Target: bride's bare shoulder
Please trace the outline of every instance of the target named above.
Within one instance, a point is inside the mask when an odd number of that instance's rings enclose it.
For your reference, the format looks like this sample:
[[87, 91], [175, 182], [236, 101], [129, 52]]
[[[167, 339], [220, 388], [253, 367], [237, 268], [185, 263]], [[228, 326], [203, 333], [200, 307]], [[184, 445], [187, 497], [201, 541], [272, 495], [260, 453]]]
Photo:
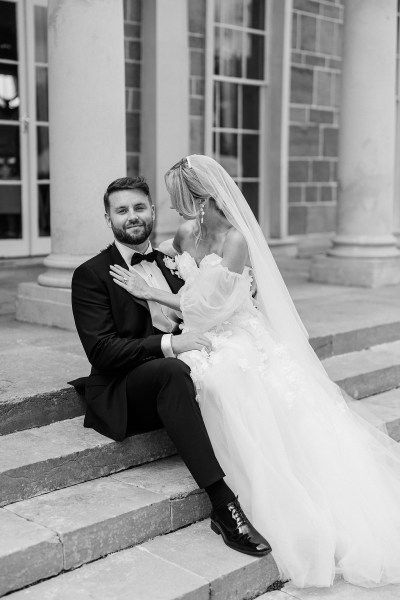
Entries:
[[246, 255], [248, 251], [246, 241], [242, 233], [233, 227], [231, 227], [227, 233], [225, 239], [223, 250], [225, 255], [225, 252], [230, 252], [234, 251], [239, 254]]
[[248, 250], [246, 241], [241, 232], [240, 232], [233, 227], [227, 232], [223, 248], [223, 264], [229, 268], [229, 270], [242, 273], [244, 268], [248, 261]]
[[186, 220], [179, 226], [174, 238], [174, 244], [175, 248], [182, 252], [187, 248], [196, 233], [196, 224], [195, 220]]

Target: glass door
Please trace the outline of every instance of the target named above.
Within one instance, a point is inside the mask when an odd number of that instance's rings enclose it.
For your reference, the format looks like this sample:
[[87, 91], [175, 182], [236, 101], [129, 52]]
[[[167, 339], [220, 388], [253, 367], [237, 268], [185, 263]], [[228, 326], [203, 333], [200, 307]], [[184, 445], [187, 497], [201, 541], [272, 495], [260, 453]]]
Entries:
[[50, 233], [48, 115], [47, 70], [47, 0], [0, 0], [0, 257], [7, 257], [46, 254], [50, 252]]
[[24, 54], [25, 56], [24, 37], [20, 34], [23, 29], [23, 6], [14, 0], [0, 0], [0, 256], [19, 256], [29, 254], [29, 223], [27, 189], [28, 179], [27, 156], [27, 116]]

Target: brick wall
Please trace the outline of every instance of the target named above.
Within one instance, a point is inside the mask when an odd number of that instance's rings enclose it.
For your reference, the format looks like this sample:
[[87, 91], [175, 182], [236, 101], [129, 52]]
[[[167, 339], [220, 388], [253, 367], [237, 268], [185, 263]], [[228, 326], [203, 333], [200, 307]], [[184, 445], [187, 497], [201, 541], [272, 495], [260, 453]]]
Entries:
[[[127, 163], [127, 172], [129, 176], [134, 176], [141, 172], [140, 156], [141, 148], [140, 144], [141, 76], [141, 28], [142, 0], [124, 0], [125, 52], [126, 102]], [[206, 0], [188, 0], [189, 23], [188, 28], [190, 59], [189, 67], [190, 71], [189, 85], [190, 113], [190, 152], [204, 154], [204, 104], [205, 70], [205, 22]]]
[[140, 84], [141, 78], [141, 18], [142, 0], [124, 0], [124, 22], [125, 44], [125, 76], [126, 98], [126, 130], [127, 140], [126, 144], [127, 158], [127, 172], [128, 176], [135, 176], [140, 174], [140, 152], [141, 148], [140, 143], [140, 120], [141, 98]]
[[189, 110], [190, 120], [190, 153], [204, 154], [204, 132], [205, 128], [204, 109], [205, 67], [205, 22], [206, 0], [189, 0], [188, 4], [189, 20], [189, 44], [190, 58], [189, 69], [190, 73], [189, 82], [189, 90], [190, 106]]
[[293, 0], [292, 56], [291, 66], [290, 144], [289, 151], [289, 233], [293, 235], [334, 231], [337, 194], [338, 108], [339, 103], [343, 9], [341, 0]]
[[[340, 87], [341, 48], [343, 9], [342, 0], [293, 0], [293, 30], [292, 43], [289, 170], [289, 233], [295, 235], [334, 231], [337, 193], [337, 160], [338, 104]], [[127, 169], [129, 176], [140, 173], [140, 140], [141, 16], [142, 0], [124, 0], [126, 91]], [[206, 0], [188, 0], [188, 34], [190, 57], [189, 97], [190, 101], [190, 153], [204, 153], [205, 24]]]

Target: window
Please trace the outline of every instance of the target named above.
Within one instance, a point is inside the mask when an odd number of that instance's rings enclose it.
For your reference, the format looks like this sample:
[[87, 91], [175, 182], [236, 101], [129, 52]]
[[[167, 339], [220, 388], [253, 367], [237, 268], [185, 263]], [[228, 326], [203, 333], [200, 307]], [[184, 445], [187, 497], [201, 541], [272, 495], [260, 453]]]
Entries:
[[0, 256], [22, 256], [32, 254], [47, 254], [50, 250], [50, 198], [49, 143], [47, 39], [47, 0], [0, 0]]
[[19, 54], [17, 40], [17, 6], [14, 2], [0, 1], [0, 8], [0, 145], [0, 239], [22, 239], [22, 198], [21, 175], [20, 128], [20, 83]]
[[212, 30], [209, 55], [212, 51], [212, 106], [208, 126], [211, 132], [211, 138], [209, 144], [212, 155], [224, 167], [237, 183], [256, 216], [259, 214], [260, 187], [262, 182], [262, 171], [260, 167], [263, 129], [262, 124], [263, 105], [265, 101], [267, 81], [267, 12], [268, 4], [267, 0], [209, 0], [209, 10], [213, 18], [208, 22]]

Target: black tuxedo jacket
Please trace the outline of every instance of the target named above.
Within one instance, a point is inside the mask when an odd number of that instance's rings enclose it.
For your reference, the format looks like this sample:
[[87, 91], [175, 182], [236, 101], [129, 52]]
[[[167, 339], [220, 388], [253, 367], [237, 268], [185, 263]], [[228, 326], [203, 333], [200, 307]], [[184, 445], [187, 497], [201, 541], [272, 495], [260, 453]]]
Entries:
[[[72, 306], [76, 327], [88, 359], [92, 366], [90, 376], [70, 382], [79, 393], [83, 393], [87, 406], [84, 424], [115, 440], [123, 440], [127, 434], [127, 412], [126, 375], [135, 367], [146, 361], [162, 357], [161, 340], [163, 333], [158, 331], [153, 327], [147, 302], [136, 298], [114, 283], [109, 273], [110, 265], [117, 264], [126, 268], [126, 263], [113, 243], [98, 255], [85, 262], [75, 270], [72, 281]], [[163, 261], [164, 256], [160, 251], [156, 258], [156, 263], [162, 272], [172, 292], [176, 293], [183, 284], [182, 280], [172, 274]]]

